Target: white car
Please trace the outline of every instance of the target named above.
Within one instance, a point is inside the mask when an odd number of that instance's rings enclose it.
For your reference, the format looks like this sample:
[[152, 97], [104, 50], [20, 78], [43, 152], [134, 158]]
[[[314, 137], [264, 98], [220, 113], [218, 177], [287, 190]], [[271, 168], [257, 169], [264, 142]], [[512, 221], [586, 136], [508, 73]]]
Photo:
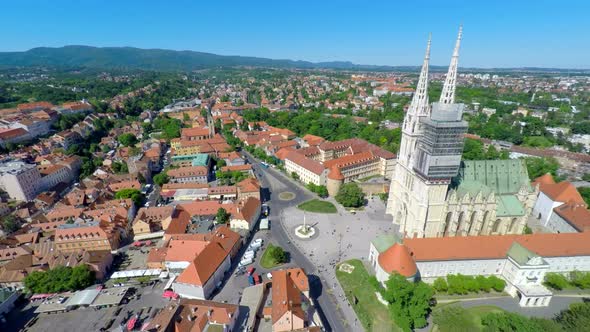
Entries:
[[266, 275], [269, 280], [272, 280], [272, 273], [270, 272], [268, 272], [267, 275]]
[[256, 243], [256, 244], [260, 243], [261, 244], [263, 243], [263, 239], [259, 238], [254, 240], [253, 239], [252, 243]]

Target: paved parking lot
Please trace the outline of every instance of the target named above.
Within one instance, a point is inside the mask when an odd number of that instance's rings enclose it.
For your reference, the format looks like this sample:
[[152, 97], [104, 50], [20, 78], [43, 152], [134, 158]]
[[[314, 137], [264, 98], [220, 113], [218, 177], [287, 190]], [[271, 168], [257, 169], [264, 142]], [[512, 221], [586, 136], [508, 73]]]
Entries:
[[[130, 300], [127, 304], [115, 307], [96, 309], [90, 307], [86, 308], [79, 308], [69, 312], [49, 314], [34, 315], [32, 312], [39, 303], [29, 304], [21, 308], [14, 313], [14, 317], [7, 317], [14, 322], [7, 326], [7, 331], [18, 331], [28, 321], [37, 317], [35, 323], [25, 331], [53, 332], [60, 331], [98, 331], [108, 322], [112, 319], [114, 319], [111, 329], [115, 328], [121, 324], [126, 323], [128, 319], [137, 313], [142, 312], [139, 325], [145, 321], [149, 316], [151, 312], [164, 307], [170, 300], [162, 298], [164, 283], [159, 282], [153, 286], [138, 287], [136, 292], [139, 296]], [[115, 313], [118, 308], [122, 308], [116, 317]]]

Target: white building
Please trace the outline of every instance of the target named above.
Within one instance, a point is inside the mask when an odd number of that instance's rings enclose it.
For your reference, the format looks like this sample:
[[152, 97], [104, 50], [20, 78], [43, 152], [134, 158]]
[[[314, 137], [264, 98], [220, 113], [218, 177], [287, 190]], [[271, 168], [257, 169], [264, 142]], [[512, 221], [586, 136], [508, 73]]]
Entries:
[[459, 274], [471, 276], [496, 276], [505, 280], [507, 284], [505, 291], [519, 300], [521, 306], [531, 307], [548, 306], [552, 296], [551, 291], [542, 285], [546, 273], [568, 273], [574, 271], [590, 271], [590, 232], [561, 234], [543, 233], [526, 235], [478, 236], [405, 239], [402, 245], [394, 236], [379, 236], [370, 245], [369, 259], [376, 272], [378, 280], [382, 282], [388, 278], [390, 273], [397, 272], [407, 277], [412, 271], [414, 263], [417, 269], [416, 277], [429, 283], [440, 277], [445, 277], [452, 274]]
[[9, 196], [13, 199], [23, 201], [28, 201], [33, 200], [42, 189], [41, 176], [35, 165], [25, 163], [21, 161], [11, 161], [0, 164], [0, 188], [8, 193]]
[[225, 274], [231, 268], [230, 256], [218, 243], [214, 242], [205, 247], [184, 270], [176, 279], [172, 286], [173, 290], [183, 298], [196, 299], [208, 299], [213, 291], [220, 286]]
[[[546, 174], [533, 181], [533, 185], [539, 187], [539, 193], [532, 212], [532, 216], [538, 219], [542, 225], [556, 232], [563, 230], [558, 224], [558, 219], [554, 218], [553, 216], [555, 209], [565, 204], [575, 205], [577, 206], [582, 205], [586, 206], [584, 200], [574, 186], [570, 182], [564, 181], [556, 183], [550, 174]], [[550, 220], [552, 221], [550, 226]]]
[[465, 104], [455, 103], [456, 78], [462, 30], [460, 31], [439, 102], [428, 103], [428, 73], [430, 50], [429, 42], [415, 94], [403, 122], [400, 150], [391, 183], [386, 213], [393, 215], [393, 223], [399, 225], [401, 233], [409, 237], [433, 237], [502, 234], [521, 234], [536, 197], [536, 189], [531, 187], [524, 161], [498, 160], [462, 160], [464, 138], [468, 125], [462, 118]]

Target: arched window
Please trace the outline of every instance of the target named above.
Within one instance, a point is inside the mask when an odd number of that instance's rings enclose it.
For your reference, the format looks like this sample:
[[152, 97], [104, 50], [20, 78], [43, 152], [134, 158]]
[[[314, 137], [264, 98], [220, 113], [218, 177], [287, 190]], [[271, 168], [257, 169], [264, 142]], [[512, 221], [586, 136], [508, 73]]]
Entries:
[[496, 219], [496, 220], [493, 225], [492, 230], [493, 233], [497, 233], [499, 229], [501, 221], [500, 219]]
[[479, 231], [479, 234], [482, 235], [487, 234], [489, 227], [489, 211], [486, 211], [483, 216], [482, 221], [482, 226]]
[[510, 225], [509, 230], [510, 233], [514, 233], [515, 232], [515, 228], [517, 224], [517, 218], [513, 218], [511, 221]]
[[476, 223], [476, 211], [472, 212], [469, 223], [469, 227], [466, 235], [470, 235], [471, 232], [473, 228], [475, 223]]
[[461, 212], [459, 215], [457, 224], [457, 228], [455, 234], [456, 235], [460, 235], [460, 233], [464, 227], [463, 222], [464, 224], [464, 212]]
[[452, 212], [448, 212], [445, 221], [445, 225], [444, 236], [448, 236], [448, 233], [450, 226], [452, 218]]

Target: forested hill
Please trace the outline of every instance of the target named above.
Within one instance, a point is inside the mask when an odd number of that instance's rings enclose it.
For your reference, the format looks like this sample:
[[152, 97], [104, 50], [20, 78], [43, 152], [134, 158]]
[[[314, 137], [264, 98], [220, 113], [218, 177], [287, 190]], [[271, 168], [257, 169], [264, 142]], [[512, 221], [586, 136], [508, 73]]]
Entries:
[[[188, 71], [216, 67], [233, 67], [237, 66], [254, 67], [296, 68], [310, 69], [321, 68], [344, 69], [384, 70], [392, 67], [357, 65], [350, 62], [328, 62], [314, 63], [305, 61], [279, 60], [265, 58], [238, 56], [227, 56], [201, 52], [189, 51], [179, 51], [159, 49], [143, 49], [128, 47], [105, 47], [101, 48], [86, 46], [65, 46], [57, 48], [41, 47], [22, 52], [0, 52], [0, 66], [11, 67], [45, 66], [60, 67], [117, 68], [170, 71]], [[404, 67], [410, 70], [416, 70], [418, 67]]]
[[[348, 61], [314, 62], [239, 56], [229, 56], [193, 51], [180, 51], [160, 49], [144, 49], [129, 47], [64, 46], [56, 48], [44, 47], [35, 48], [22, 52], [0, 52], [0, 67], [60, 67], [64, 68], [81, 67], [99, 69], [131, 69], [165, 71], [188, 71], [218, 67], [262, 67], [285, 68], [316, 69], [357, 70], [370, 71], [410, 71], [415, 72], [419, 70], [419, 66], [394, 66], [360, 65]], [[463, 68], [460, 70], [499, 72], [528, 72], [533, 73], [566, 72], [566, 69], [534, 68], [495, 68], [491, 69]], [[447, 66], [431, 66], [431, 71], [438, 71], [443, 72], [447, 70]], [[588, 73], [590, 70], [578, 70], [577, 72]], [[575, 71], [567, 70], [568, 74]]]

